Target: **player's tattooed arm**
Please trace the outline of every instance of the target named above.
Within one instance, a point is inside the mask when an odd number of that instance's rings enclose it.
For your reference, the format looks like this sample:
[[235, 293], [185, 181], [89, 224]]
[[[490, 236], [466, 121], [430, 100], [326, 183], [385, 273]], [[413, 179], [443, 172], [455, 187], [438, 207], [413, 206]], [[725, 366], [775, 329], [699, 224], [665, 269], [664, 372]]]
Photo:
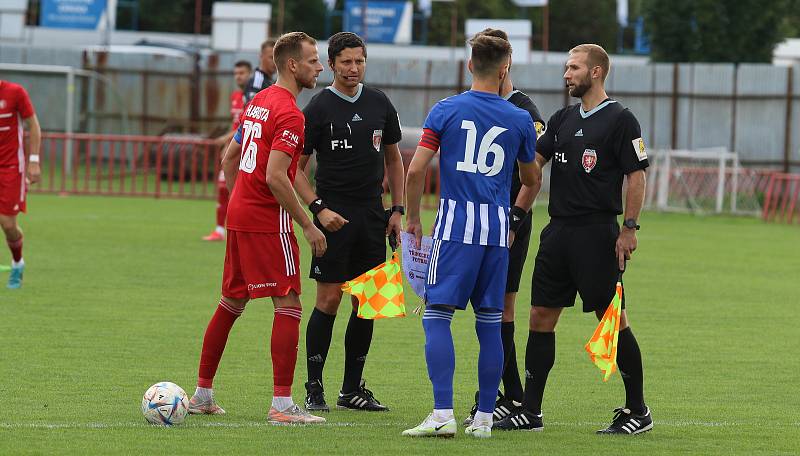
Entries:
[[232, 192], [235, 182], [239, 166], [239, 162], [241, 157], [241, 145], [234, 139], [230, 141], [230, 142], [223, 155], [221, 166], [225, 177], [226, 186], [229, 192]]
[[[638, 221], [644, 201], [646, 185], [646, 178], [644, 170], [637, 170], [627, 175], [627, 188], [625, 202], [625, 210], [624, 219], [632, 219]], [[622, 227], [615, 247], [619, 269], [624, 271], [626, 260], [631, 259], [632, 253], [636, 250], [638, 242], [636, 236], [636, 229], [632, 228]]]
[[420, 217], [420, 210], [421, 200], [424, 189], [425, 177], [428, 167], [436, 151], [430, 149], [422, 146], [418, 146], [409, 167], [406, 179], [406, 232], [414, 234], [416, 238], [416, 248], [420, 248], [423, 232]]

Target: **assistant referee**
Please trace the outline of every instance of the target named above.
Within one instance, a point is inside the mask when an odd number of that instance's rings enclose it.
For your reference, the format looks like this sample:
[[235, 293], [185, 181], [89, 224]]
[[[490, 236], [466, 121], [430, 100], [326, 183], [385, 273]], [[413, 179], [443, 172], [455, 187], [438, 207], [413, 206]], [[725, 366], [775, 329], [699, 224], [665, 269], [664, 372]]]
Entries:
[[[610, 70], [609, 56], [601, 46], [583, 43], [569, 51], [564, 77], [570, 96], [582, 99], [580, 103], [559, 110], [550, 118], [545, 134], [537, 142], [537, 162], [541, 166], [552, 160], [549, 212], [552, 220], [542, 231], [533, 273], [530, 330], [526, 354], [526, 390], [522, 408], [496, 424], [496, 428], [539, 430], [543, 428], [541, 408], [546, 380], [555, 360], [555, 328], [563, 308], [574, 306], [577, 292], [582, 297], [584, 312], [594, 312], [599, 320], [614, 296], [616, 281], [637, 245], [636, 233], [645, 192], [645, 171], [648, 161], [639, 123], [631, 112], [606, 94], [603, 83]], [[642, 361], [639, 346], [629, 326], [624, 297], [617, 351], [617, 361], [626, 391], [626, 406], [615, 409], [612, 424], [597, 433], [632, 435], [650, 430], [653, 426], [650, 410], [644, 403]], [[617, 224], [617, 216], [623, 214], [622, 191], [625, 177], [627, 181], [623, 228]]]
[[[401, 227], [404, 175], [398, 144], [401, 138], [401, 129], [397, 112], [387, 96], [381, 91], [363, 84], [366, 66], [367, 52], [363, 40], [355, 33], [341, 32], [332, 36], [328, 43], [328, 63], [334, 74], [333, 84], [314, 96], [304, 110], [306, 120], [305, 149], [298, 166], [304, 170], [312, 152], [317, 152], [316, 194], [308, 187], [302, 185], [296, 188], [315, 216], [315, 222], [327, 236], [328, 249], [324, 256], [312, 259], [310, 277], [317, 281], [316, 303], [307, 325], [306, 344], [308, 374], [306, 408], [315, 411], [330, 410], [325, 401], [322, 374], [330, 346], [334, 322], [342, 297], [341, 284], [386, 261], [386, 236], [391, 233], [398, 237]], [[384, 411], [389, 409], [377, 401], [362, 379], [362, 373], [372, 338], [374, 321], [357, 318], [357, 298], [351, 297], [353, 307], [345, 337], [345, 373], [337, 404], [338, 408], [372, 411]], [[393, 205], [388, 218], [382, 202], [384, 166], [386, 170]]]

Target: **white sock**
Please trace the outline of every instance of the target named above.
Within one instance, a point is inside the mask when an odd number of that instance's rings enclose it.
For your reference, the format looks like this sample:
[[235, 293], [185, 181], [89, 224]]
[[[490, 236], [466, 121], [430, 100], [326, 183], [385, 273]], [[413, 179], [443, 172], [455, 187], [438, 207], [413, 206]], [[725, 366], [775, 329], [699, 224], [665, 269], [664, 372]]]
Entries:
[[434, 419], [439, 422], [445, 422], [454, 419], [454, 414], [453, 409], [434, 409], [433, 414]]
[[197, 386], [194, 395], [199, 398], [197, 399], [204, 400], [209, 400], [213, 399], [213, 389], [211, 388], [205, 388]]
[[487, 424], [491, 427], [493, 420], [493, 414], [485, 412], [477, 411], [475, 415], [473, 423], [476, 424]]
[[215, 231], [219, 234], [224, 236], [226, 233], [225, 228], [222, 226], [218, 226], [220, 225], [216, 226]]
[[294, 403], [291, 397], [273, 397], [272, 402], [272, 407], [279, 411], [283, 412], [288, 409], [294, 405]]
[[24, 267], [25, 263], [23, 258], [21, 258], [19, 262], [12, 260], [11, 264], [12, 268]]

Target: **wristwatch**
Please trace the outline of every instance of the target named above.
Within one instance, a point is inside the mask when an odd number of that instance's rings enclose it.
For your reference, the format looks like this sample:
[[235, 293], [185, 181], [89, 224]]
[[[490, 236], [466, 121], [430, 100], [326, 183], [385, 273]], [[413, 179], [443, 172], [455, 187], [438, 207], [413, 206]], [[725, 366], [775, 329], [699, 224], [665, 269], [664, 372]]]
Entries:
[[402, 215], [406, 214], [405, 213], [404, 206], [400, 205], [395, 205], [397, 206], [392, 206], [390, 210], [390, 213], [398, 212]]
[[623, 226], [627, 228], [636, 230], [640, 230], [640, 226], [635, 219], [629, 218], [630, 219], [625, 219], [623, 223]]

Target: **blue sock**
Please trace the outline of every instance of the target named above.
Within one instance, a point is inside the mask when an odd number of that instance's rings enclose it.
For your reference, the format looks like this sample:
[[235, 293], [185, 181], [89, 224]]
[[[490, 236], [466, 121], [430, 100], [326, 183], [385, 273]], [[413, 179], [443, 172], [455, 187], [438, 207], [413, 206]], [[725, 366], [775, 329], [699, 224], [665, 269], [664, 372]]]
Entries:
[[445, 307], [437, 306], [430, 306], [425, 309], [422, 321], [426, 337], [425, 354], [429, 377], [433, 386], [434, 404], [434, 409], [453, 409], [453, 379], [455, 367], [455, 356], [452, 336], [450, 326], [454, 311]]
[[478, 362], [479, 395], [478, 406], [478, 411], [492, 413], [495, 407], [495, 403], [500, 382], [502, 375], [504, 358], [502, 345], [501, 326], [502, 312], [491, 310], [480, 310], [475, 313], [476, 319], [475, 327], [480, 346]]

